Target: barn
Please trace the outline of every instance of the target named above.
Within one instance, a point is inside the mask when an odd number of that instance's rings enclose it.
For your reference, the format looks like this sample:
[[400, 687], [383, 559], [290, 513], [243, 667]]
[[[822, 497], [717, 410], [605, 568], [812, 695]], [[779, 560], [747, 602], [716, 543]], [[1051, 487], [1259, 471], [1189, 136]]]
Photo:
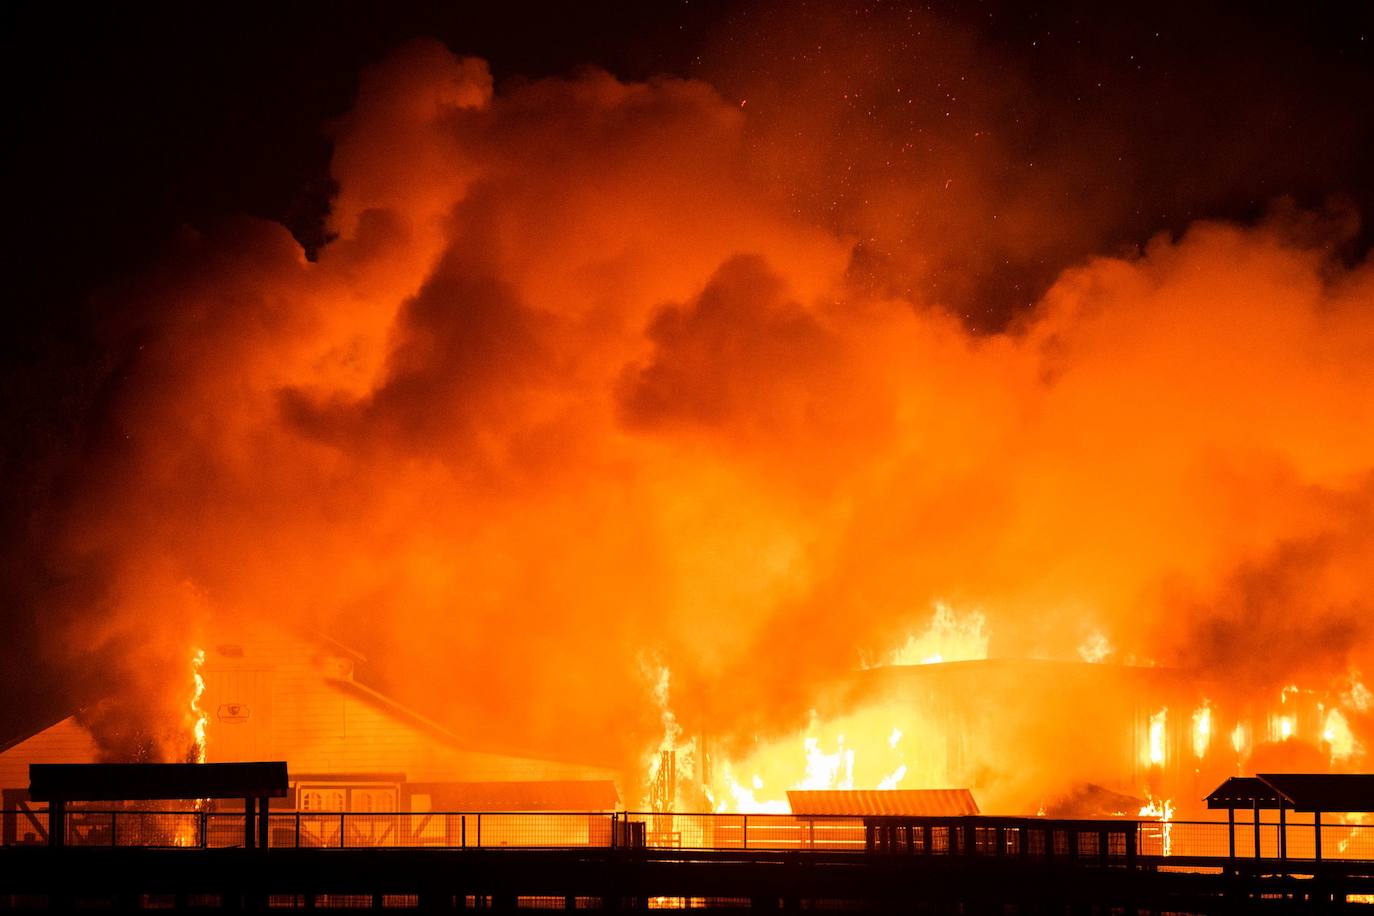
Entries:
[[[362, 812], [491, 810], [599, 811], [616, 809], [619, 799], [613, 771], [579, 763], [492, 752], [477, 747], [448, 728], [363, 683], [354, 674], [365, 660], [360, 653], [321, 635], [258, 625], [217, 632], [200, 669], [205, 688], [198, 704], [207, 716], [208, 760], [219, 762], [286, 760], [290, 771], [290, 793], [272, 804], [301, 811], [355, 811]], [[0, 783], [7, 811], [27, 800], [29, 763], [95, 762], [99, 757], [96, 743], [74, 714], [0, 749]]]

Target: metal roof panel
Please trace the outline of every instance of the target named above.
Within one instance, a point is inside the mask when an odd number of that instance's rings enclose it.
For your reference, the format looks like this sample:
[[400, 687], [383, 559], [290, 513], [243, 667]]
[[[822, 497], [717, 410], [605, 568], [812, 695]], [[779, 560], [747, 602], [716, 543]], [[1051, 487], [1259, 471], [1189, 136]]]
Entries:
[[787, 794], [792, 813], [796, 815], [907, 816], [958, 816], [979, 814], [979, 809], [969, 789], [912, 789], [908, 790], [789, 790]]

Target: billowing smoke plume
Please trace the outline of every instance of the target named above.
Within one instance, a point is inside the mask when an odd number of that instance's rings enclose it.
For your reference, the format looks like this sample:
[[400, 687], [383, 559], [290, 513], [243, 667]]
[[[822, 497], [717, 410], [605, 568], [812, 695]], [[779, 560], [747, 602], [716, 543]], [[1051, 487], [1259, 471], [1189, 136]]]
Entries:
[[[1374, 267], [1342, 265], [1331, 253], [1351, 232], [1349, 214], [1308, 215], [1281, 205], [1259, 226], [1199, 222], [1181, 236], [1070, 268], [1008, 331], [974, 336], [940, 302], [978, 245], [975, 231], [883, 251], [811, 215], [831, 176], [815, 161], [751, 130], [751, 108], [697, 80], [624, 83], [603, 72], [494, 87], [485, 65], [423, 42], [404, 48], [365, 76], [354, 112], [336, 128], [334, 240], [312, 264], [281, 226], [247, 220], [183, 240], [164, 266], [110, 297], [107, 345], [116, 355], [92, 421], [98, 433], [63, 509], [44, 526], [67, 589], [64, 644], [121, 658], [108, 686], [140, 694], [217, 620], [246, 615], [323, 628], [365, 648], [391, 690], [491, 744], [632, 766], [660, 725], [640, 668], [646, 651], [671, 666], [678, 719], [725, 737], [798, 727], [819, 685], [902, 643], [940, 601], [984, 610], [992, 655], [1075, 659], [1084, 641], [1105, 636], [1120, 659], [1206, 668], [1210, 677], [1270, 692], [1298, 676], [1334, 682], [1369, 664], [1374, 590]], [[912, 189], [869, 188], [875, 220], [956, 219], [963, 194], [997, 194], [994, 182], [944, 197], [921, 190], [938, 162], [926, 160]], [[1039, 196], [1012, 209], [1024, 234], [1075, 231]], [[821, 130], [798, 101], [789, 119]]]

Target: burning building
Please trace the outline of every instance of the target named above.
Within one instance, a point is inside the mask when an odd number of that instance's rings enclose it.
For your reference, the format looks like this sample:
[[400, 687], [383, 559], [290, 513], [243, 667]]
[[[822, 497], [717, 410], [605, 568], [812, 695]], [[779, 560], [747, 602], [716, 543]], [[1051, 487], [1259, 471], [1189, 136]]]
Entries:
[[[555, 810], [594, 811], [615, 809], [619, 799], [613, 774], [603, 768], [481, 749], [481, 736], [463, 736], [363, 683], [354, 673], [366, 661], [360, 653], [318, 634], [302, 635], [269, 625], [220, 631], [218, 640], [193, 657], [196, 679], [190, 703], [198, 712], [186, 737], [192, 761], [237, 762], [284, 759], [289, 764], [290, 792], [272, 803], [305, 811]], [[0, 750], [0, 781], [7, 809], [24, 801], [30, 763], [91, 763], [108, 756], [77, 713]]]
[[[957, 43], [902, 60], [946, 60], [949, 70], [855, 92], [806, 65], [807, 93], [780, 79], [748, 105], [701, 78], [623, 80], [603, 71], [499, 84], [487, 63], [421, 40], [380, 59], [360, 80], [353, 112], [331, 124], [331, 241], [308, 257], [282, 225], [245, 219], [186, 236], [156, 264], [110, 293], [88, 348], [102, 355], [83, 391], [80, 441], [58, 457], [23, 528], [34, 624], [70, 668], [98, 668], [108, 688], [134, 697], [179, 685], [194, 630], [208, 632], [198, 703], [209, 760], [281, 758], [290, 762], [302, 806], [451, 806], [457, 784], [604, 782], [608, 773], [650, 776], [660, 806], [782, 806], [789, 788], [972, 788], [985, 811], [1034, 811], [1095, 787], [1146, 803], [1197, 798], [1222, 774], [1358, 766], [1374, 730], [1369, 692], [1361, 685], [1374, 662], [1370, 570], [1374, 570], [1374, 265], [1349, 255], [1353, 217], [1280, 203], [1264, 218], [1197, 223], [1119, 237], [1050, 267], [1033, 293], [1018, 283], [1016, 320], [973, 330], [944, 293], [977, 287], [978, 266], [1071, 228], [1065, 201], [1094, 200], [1076, 215], [1095, 239], [1094, 196], [1079, 193], [1088, 149], [1049, 169], [1004, 128], [1023, 100], [1004, 98], [1001, 63]], [[369, 689], [356, 674], [357, 654], [320, 642], [231, 635], [221, 623], [235, 614], [348, 633], [350, 642], [385, 647], [374, 654], [394, 695]], [[863, 652], [900, 643], [941, 600], [986, 611], [968, 652], [910, 646], [910, 659]], [[6, 750], [6, 786], [23, 759], [90, 759], [102, 753], [76, 720]], [[672, 669], [675, 714], [666, 719], [639, 661], [648, 654]], [[915, 141], [917, 130], [949, 131], [948, 146]]]
[[793, 791], [931, 790], [966, 787], [993, 813], [1080, 816], [1202, 814], [1204, 793], [1226, 777], [1265, 769], [1346, 772], [1359, 768], [1364, 751], [1349, 725], [1369, 713], [1369, 697], [1358, 679], [1329, 691], [1289, 685], [1268, 694], [1235, 686], [1199, 670], [1109, 661], [1099, 640], [1086, 643], [1080, 660], [987, 658], [986, 622], [978, 614], [960, 615], [941, 605], [927, 626], [891, 655], [821, 689], [804, 729], [734, 743], [706, 733], [692, 738], [674, 723], [649, 766], [656, 785], [650, 800], [654, 809], [709, 807], [721, 811], [785, 812]]

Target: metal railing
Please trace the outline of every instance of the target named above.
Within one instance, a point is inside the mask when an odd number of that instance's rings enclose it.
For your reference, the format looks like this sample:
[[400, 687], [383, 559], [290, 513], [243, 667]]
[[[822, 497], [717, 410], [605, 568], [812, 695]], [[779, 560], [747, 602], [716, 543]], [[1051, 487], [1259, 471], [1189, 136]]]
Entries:
[[[643, 812], [269, 812], [266, 832], [269, 848], [432, 848], [461, 849], [630, 847], [695, 851], [867, 851], [938, 855], [955, 854], [1024, 855], [1037, 858], [1117, 859], [1125, 856], [1130, 834], [1132, 855], [1227, 860], [1233, 851], [1225, 821], [1153, 821], [1083, 822], [991, 817], [903, 819], [923, 824], [876, 839], [861, 817]], [[244, 812], [68, 809], [63, 836], [66, 846], [225, 848], [245, 845]], [[1317, 855], [1313, 823], [1289, 821], [1285, 835], [1273, 821], [1255, 824], [1237, 821], [1234, 830], [1234, 856], [1239, 859], [1313, 859]], [[1320, 857], [1340, 861], [1374, 861], [1374, 824], [1323, 823]], [[3, 810], [3, 846], [47, 844], [48, 816], [44, 807]]]

